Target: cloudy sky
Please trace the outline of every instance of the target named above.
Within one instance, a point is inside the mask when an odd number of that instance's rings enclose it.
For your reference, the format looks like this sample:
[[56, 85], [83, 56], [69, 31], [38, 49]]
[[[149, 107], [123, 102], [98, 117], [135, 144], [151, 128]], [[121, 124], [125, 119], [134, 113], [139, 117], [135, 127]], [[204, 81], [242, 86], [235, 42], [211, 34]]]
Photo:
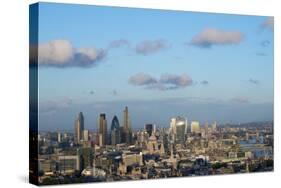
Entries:
[[262, 16], [247, 16], [141, 9], [136, 9], [41, 3], [39, 7], [39, 116], [40, 130], [69, 130], [73, 128], [75, 118], [81, 110], [85, 116], [85, 126], [89, 129], [96, 129], [97, 120], [99, 113], [106, 112], [109, 124], [116, 113], [121, 123], [123, 107], [128, 104], [133, 126], [135, 128], [143, 127], [144, 123], [155, 123], [161, 126], [168, 126], [170, 118], [179, 115], [186, 117], [190, 120], [198, 120], [203, 123], [207, 121], [218, 121], [219, 123], [273, 120], [273, 33], [274, 27], [273, 18]]

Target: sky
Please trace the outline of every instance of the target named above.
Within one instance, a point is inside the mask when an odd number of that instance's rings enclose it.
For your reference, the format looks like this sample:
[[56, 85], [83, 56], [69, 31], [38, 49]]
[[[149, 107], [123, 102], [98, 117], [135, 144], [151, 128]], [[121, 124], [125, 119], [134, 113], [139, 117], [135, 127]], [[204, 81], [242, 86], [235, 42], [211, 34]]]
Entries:
[[176, 11], [107, 7], [84, 5], [39, 3], [39, 42], [38, 46], [39, 82], [39, 130], [69, 130], [73, 129], [75, 119], [80, 111], [84, 112], [85, 120], [85, 128], [90, 129], [97, 129], [97, 119], [100, 113], [106, 113], [109, 126], [115, 114], [121, 123], [123, 122], [122, 110], [128, 105], [133, 128], [141, 128], [147, 123], [152, 123], [164, 127], [168, 127], [171, 118], [177, 116], [184, 116], [190, 121], [198, 120], [202, 123], [216, 121], [220, 123], [239, 123], [255, 121], [273, 121], [273, 48], [274, 22], [273, 17], [232, 15], [228, 14], [200, 13], [184, 11]]

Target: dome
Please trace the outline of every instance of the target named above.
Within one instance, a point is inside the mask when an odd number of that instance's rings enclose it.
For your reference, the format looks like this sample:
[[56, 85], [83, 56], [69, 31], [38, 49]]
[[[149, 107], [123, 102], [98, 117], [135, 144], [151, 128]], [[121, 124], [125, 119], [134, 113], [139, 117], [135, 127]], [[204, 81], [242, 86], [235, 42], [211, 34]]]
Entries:
[[149, 137], [149, 141], [156, 141], [157, 139], [155, 135], [153, 134]]

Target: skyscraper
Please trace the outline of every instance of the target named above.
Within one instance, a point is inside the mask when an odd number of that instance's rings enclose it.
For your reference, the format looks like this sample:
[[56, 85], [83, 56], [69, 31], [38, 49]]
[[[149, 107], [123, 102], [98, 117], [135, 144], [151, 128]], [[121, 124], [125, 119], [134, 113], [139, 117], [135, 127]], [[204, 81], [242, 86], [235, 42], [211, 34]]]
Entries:
[[83, 133], [83, 140], [85, 141], [89, 141], [89, 130], [84, 130]]
[[152, 134], [153, 128], [153, 124], [145, 124], [145, 130], [149, 135], [150, 137]]
[[130, 130], [131, 130], [130, 118], [129, 117], [128, 107], [126, 105], [124, 112], [123, 110], [124, 116], [124, 125], [123, 125], [125, 129]]
[[121, 140], [121, 135], [119, 122], [117, 116], [114, 116], [113, 120], [112, 118], [111, 129], [111, 134], [110, 132], [111, 140], [111, 145], [115, 145], [120, 143], [121, 142], [120, 138]]
[[200, 133], [200, 125], [198, 121], [192, 121], [191, 124], [191, 133]]
[[98, 125], [99, 140], [99, 144], [100, 146], [108, 144], [107, 143], [107, 125], [106, 114], [102, 113], [103, 114], [100, 114], [98, 122], [99, 127]]
[[122, 141], [126, 142], [127, 143], [131, 143], [132, 137], [131, 123], [130, 121], [128, 107], [126, 106], [123, 112], [124, 114], [123, 126], [122, 131]]
[[212, 125], [212, 131], [216, 131], [217, 129], [217, 122], [215, 121]]
[[57, 140], [59, 144], [62, 140], [62, 137], [60, 136], [62, 136], [60, 132], [57, 133], [58, 138], [57, 139]]
[[75, 143], [79, 143], [83, 138], [84, 124], [84, 117], [82, 112], [81, 111], [78, 115], [77, 119], [75, 121], [75, 138], [74, 136]]
[[173, 142], [177, 144], [184, 144], [185, 142], [185, 132], [187, 124], [187, 120], [185, 118], [181, 117], [175, 117], [177, 118], [172, 118], [170, 124], [170, 135]]

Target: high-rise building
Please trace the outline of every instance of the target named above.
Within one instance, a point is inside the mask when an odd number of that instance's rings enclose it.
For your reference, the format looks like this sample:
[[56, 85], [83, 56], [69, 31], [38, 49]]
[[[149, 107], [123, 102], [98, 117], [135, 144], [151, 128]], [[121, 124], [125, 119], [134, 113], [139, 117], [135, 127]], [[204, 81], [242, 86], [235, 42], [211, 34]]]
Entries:
[[149, 138], [152, 134], [153, 130], [153, 124], [145, 124], [145, 128], [144, 126], [146, 132], [149, 134]]
[[128, 107], [126, 106], [123, 112], [124, 114], [123, 126], [122, 133], [122, 141], [124, 141], [126, 143], [131, 143], [132, 137], [132, 132], [130, 119], [129, 114]]
[[98, 126], [99, 138], [99, 144], [100, 146], [108, 144], [107, 143], [107, 125], [106, 114], [102, 113], [103, 114], [100, 114], [98, 122], [99, 128]]
[[192, 121], [191, 124], [191, 133], [200, 133], [200, 123], [197, 121]]
[[58, 138], [57, 139], [57, 140], [59, 144], [62, 140], [62, 137], [60, 136], [62, 136], [60, 132], [57, 133]]
[[126, 105], [124, 112], [123, 110], [124, 116], [124, 124], [123, 125], [125, 129], [130, 130], [131, 130], [131, 122], [130, 121], [128, 108]]
[[215, 121], [212, 125], [212, 131], [216, 131], [217, 127], [217, 122]]
[[119, 122], [117, 116], [114, 116], [112, 120], [111, 127], [111, 134], [110, 132], [111, 140], [111, 145], [115, 145], [120, 143], [121, 141], [121, 135]]
[[185, 132], [187, 124], [187, 120], [185, 118], [181, 117], [175, 117], [177, 118], [172, 118], [170, 124], [170, 135], [173, 142], [177, 144], [184, 144], [185, 142]]
[[89, 130], [84, 130], [83, 133], [83, 140], [85, 141], [89, 141]]
[[83, 138], [84, 124], [84, 117], [82, 112], [81, 111], [78, 115], [77, 119], [75, 121], [75, 138], [74, 136], [75, 143], [79, 143]]

